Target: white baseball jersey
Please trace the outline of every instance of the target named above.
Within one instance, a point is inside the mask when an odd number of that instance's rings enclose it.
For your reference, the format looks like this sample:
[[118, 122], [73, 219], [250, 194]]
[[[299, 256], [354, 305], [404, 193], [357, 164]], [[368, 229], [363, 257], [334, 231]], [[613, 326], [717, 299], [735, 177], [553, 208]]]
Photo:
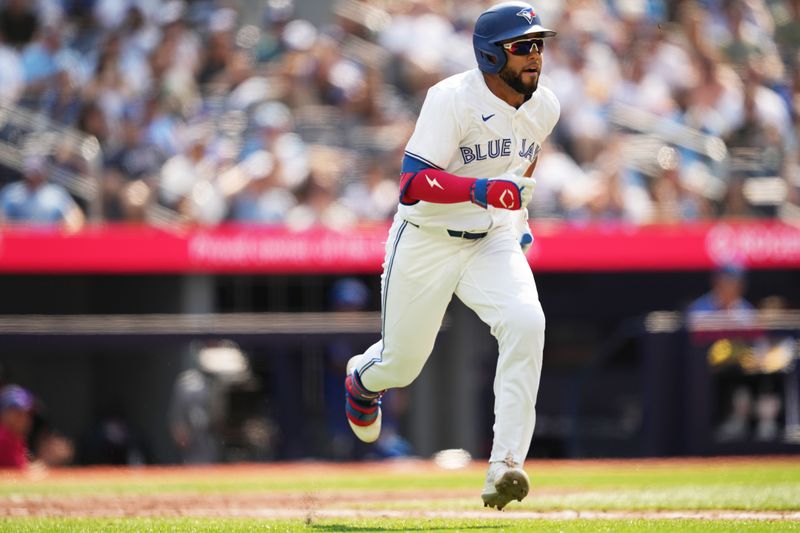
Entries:
[[[486, 85], [481, 72], [477, 68], [448, 78], [430, 88], [417, 121], [415, 130], [406, 147], [406, 155], [431, 166], [459, 176], [483, 178], [495, 177], [513, 169], [527, 160], [531, 161], [557, 122], [560, 112], [560, 105], [553, 92], [540, 84], [530, 99], [517, 109], [494, 95]], [[439, 204], [421, 201], [412, 205], [400, 205], [398, 211], [401, 217], [419, 226], [437, 226], [455, 230], [484, 231], [511, 219], [511, 211], [492, 208], [485, 209], [470, 202], [454, 204]]]
[[[365, 389], [373, 391], [406, 386], [417, 377], [431, 353], [448, 305], [454, 294], [486, 323], [497, 340], [499, 352], [494, 384], [495, 400], [494, 434], [490, 462], [512, 461], [521, 465], [527, 456], [535, 425], [535, 408], [543, 357], [545, 321], [533, 275], [512, 224], [525, 210], [484, 209], [469, 202], [438, 204], [421, 201], [409, 206], [401, 203], [387, 240], [382, 283], [382, 339], [351, 361]], [[430, 89], [405, 154], [425, 164], [461, 176], [485, 178], [498, 176], [533, 158], [557, 121], [560, 109], [553, 92], [542, 86], [517, 110], [494, 95], [487, 87], [479, 69], [445, 79]], [[486, 233], [483, 237], [469, 239], [440, 229]]]

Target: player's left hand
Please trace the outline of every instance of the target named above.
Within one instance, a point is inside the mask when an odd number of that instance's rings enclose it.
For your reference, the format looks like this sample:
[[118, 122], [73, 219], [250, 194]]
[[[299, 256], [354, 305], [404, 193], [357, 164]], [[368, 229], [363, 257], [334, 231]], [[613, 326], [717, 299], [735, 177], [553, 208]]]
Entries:
[[525, 209], [532, 199], [536, 182], [535, 178], [521, 178], [525, 181], [525, 185], [520, 189], [521, 203], [522, 208]]
[[538, 153], [537, 155], [530, 164], [523, 163], [516, 169], [511, 174], [520, 175], [525, 181], [525, 187], [520, 189], [521, 195], [521, 205], [523, 208], [529, 204], [532, 198], [536, 182], [535, 178], [531, 178], [535, 169], [538, 159]]

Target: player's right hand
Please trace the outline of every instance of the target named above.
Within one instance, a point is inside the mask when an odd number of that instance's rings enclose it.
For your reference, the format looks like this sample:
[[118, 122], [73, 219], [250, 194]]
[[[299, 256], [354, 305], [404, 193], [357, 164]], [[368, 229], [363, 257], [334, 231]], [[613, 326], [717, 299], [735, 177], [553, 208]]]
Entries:
[[497, 177], [477, 180], [471, 190], [470, 198], [473, 203], [485, 208], [490, 205], [499, 209], [517, 210], [527, 205], [531, 200], [536, 181], [532, 178], [524, 177], [514, 173], [508, 173]]

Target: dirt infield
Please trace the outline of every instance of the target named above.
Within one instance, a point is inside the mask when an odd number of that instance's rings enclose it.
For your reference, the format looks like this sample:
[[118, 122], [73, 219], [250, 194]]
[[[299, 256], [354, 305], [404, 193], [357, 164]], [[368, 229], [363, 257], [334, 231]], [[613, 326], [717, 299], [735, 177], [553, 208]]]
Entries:
[[[158, 490], [170, 482], [190, 485], [193, 480], [213, 485], [216, 479], [221, 482], [294, 478], [319, 479], [325, 476], [344, 476], [362, 473], [388, 474], [394, 471], [422, 473], [438, 468], [428, 461], [404, 461], [400, 463], [375, 463], [343, 464], [309, 463], [199, 467], [156, 467], [136, 469], [118, 468], [82, 468], [0, 475], [0, 485], [7, 495], [0, 497], [0, 517], [186, 517], [289, 519], [348, 518], [407, 518], [546, 519], [669, 519], [800, 520], [800, 511], [695, 511], [533, 511], [513, 507], [502, 513], [480, 508], [479, 486], [472, 489], [428, 488], [422, 498], [418, 491], [399, 490], [381, 491], [320, 489], [316, 490], [280, 490], [236, 492]], [[96, 490], [104, 483], [128, 484], [135, 483], [154, 488], [133, 493]], [[447, 501], [475, 499], [474, 510], [448, 510]], [[577, 468], [590, 468], [594, 465], [608, 465], [614, 462], [562, 461], [558, 466], [573, 465]], [[638, 463], [659, 467], [692, 464], [686, 461], [658, 461], [646, 460]], [[48, 490], [41, 494], [13, 491], [16, 486], [34, 486], [47, 485]], [[473, 463], [465, 472], [474, 472], [479, 479], [485, 465]], [[542, 493], [555, 494], [555, 489], [535, 488], [532, 497]], [[398, 510], [390, 507], [402, 501], [408, 509]], [[79, 488], [74, 494], [58, 488], [62, 487]], [[441, 501], [440, 510], [434, 510], [436, 501]], [[735, 464], [736, 460], [726, 459], [724, 464]], [[538, 466], [543, 467], [548, 463], [538, 462]]]

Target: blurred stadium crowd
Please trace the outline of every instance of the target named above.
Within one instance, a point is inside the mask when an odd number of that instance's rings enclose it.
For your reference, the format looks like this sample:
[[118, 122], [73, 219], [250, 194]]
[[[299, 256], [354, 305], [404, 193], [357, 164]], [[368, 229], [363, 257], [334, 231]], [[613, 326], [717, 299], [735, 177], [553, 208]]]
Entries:
[[[402, 152], [428, 87], [446, 76], [474, 67], [471, 24], [491, 2], [435, 0], [307, 2], [331, 13], [325, 25], [298, 18], [293, 0], [253, 2], [217, 0], [6, 0], [0, 4], [0, 117], [0, 160], [6, 168], [1, 175], [0, 211], [6, 220], [65, 221], [78, 228], [85, 217], [94, 221], [192, 221], [206, 225], [229, 221], [306, 227], [320, 222], [335, 228], [388, 219], [394, 214]], [[725, 217], [796, 217], [800, 208], [799, 128], [800, 124], [800, 0], [538, 0], [534, 6], [548, 26], [560, 31], [545, 50], [543, 82], [557, 93], [563, 113], [537, 168], [538, 187], [531, 208], [532, 217], [578, 220], [621, 220], [637, 223], [669, 222]], [[65, 145], [62, 139], [92, 135], [99, 144]], [[26, 194], [25, 183], [43, 183], [35, 203]], [[46, 136], [59, 123], [69, 135]]]

